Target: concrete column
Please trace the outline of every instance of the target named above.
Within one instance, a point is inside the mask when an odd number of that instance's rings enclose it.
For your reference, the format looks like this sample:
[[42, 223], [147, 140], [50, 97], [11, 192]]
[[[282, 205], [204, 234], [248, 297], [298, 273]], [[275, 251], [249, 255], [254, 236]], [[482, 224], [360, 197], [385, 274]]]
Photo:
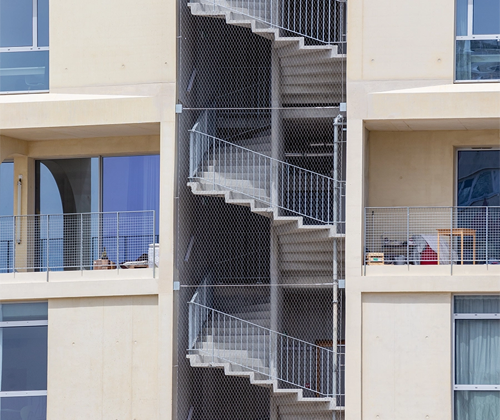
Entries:
[[[34, 160], [25, 156], [19, 156], [14, 158], [14, 216], [23, 215], [34, 214], [35, 169]], [[14, 235], [15, 257], [15, 267], [33, 267], [34, 250], [35, 242], [28, 239], [35, 238], [35, 225], [25, 217], [17, 217]], [[19, 200], [19, 190], [22, 195]], [[22, 184], [18, 186], [19, 181]]]

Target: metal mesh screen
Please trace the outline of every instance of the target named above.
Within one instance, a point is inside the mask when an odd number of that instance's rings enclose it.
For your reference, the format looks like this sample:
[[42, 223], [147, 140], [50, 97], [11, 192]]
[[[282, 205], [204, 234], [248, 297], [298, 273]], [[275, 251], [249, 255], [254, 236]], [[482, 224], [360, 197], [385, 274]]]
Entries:
[[176, 416], [180, 419], [342, 419], [344, 402], [344, 315], [345, 117], [340, 109], [345, 100], [345, 3], [340, 1], [200, 0], [179, 3], [178, 102], [183, 106], [178, 118], [178, 143], [176, 265], [180, 289], [178, 296]]
[[366, 264], [391, 265], [434, 265], [499, 264], [498, 257], [500, 250], [500, 211], [499, 207], [411, 207], [389, 208], [366, 208], [365, 234]]

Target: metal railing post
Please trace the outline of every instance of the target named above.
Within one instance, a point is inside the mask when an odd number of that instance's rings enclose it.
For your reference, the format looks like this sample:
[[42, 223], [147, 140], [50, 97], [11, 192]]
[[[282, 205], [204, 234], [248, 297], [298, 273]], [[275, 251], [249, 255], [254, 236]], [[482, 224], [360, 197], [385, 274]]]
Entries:
[[80, 238], [80, 271], [84, 272], [83, 271], [83, 213], [81, 213], [80, 216], [80, 231], [81, 229]]
[[407, 230], [406, 228], [407, 233], [406, 237], [407, 249], [407, 254], [406, 252], [407, 258], [407, 267], [409, 270], [409, 239], [410, 221], [410, 209], [411, 208], [407, 207]]
[[16, 226], [17, 220], [16, 216], [12, 216], [13, 218], [13, 234], [12, 238], [13, 250], [13, 255], [12, 270], [15, 277], [16, 267], [16, 244], [17, 246], [15, 234], [16, 232]]
[[117, 217], [116, 233], [117, 237], [117, 244], [116, 257], [117, 261], [116, 262], [117, 271], [118, 273], [120, 269], [119, 256], [119, 237], [120, 239], [119, 232], [119, 212], [116, 213]]
[[[46, 230], [47, 228], [47, 236], [46, 255], [47, 273], [47, 283], [49, 280], [49, 240], [50, 236], [49, 225], [49, 215], [47, 215]], [[63, 218], [63, 222], [64, 224], [64, 220]]]
[[485, 236], [486, 234], [485, 241], [485, 250], [486, 256], [485, 254], [486, 260], [486, 264], [488, 270], [489, 261], [488, 242], [488, 237], [489, 231], [488, 233], [489, 227], [489, 209], [490, 208], [486, 207], [485, 230]]
[[153, 248], [153, 257], [152, 255], [153, 261], [153, 278], [155, 278], [156, 268], [156, 219], [155, 210], [153, 210], [153, 234], [152, 238]]

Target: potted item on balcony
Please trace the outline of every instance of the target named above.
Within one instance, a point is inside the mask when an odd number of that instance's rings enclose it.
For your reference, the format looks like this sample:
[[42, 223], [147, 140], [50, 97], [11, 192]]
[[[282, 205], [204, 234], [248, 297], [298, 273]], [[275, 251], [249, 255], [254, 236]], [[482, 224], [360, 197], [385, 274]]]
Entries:
[[116, 264], [109, 260], [107, 256], [106, 248], [104, 247], [103, 251], [101, 255], [101, 258], [94, 260], [93, 265], [93, 269], [96, 270], [101, 270], [116, 269]]

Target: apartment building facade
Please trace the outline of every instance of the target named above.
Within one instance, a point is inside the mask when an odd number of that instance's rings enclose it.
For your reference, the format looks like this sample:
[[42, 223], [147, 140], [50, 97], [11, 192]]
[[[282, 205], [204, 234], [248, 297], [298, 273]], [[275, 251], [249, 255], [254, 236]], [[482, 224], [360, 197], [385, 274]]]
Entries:
[[499, 326], [498, 208], [500, 127], [499, 40], [500, 24], [499, 1], [467, 1], [389, 2], [350, 2], [349, 7], [349, 39], [347, 76], [348, 112], [346, 274], [347, 313], [346, 342], [346, 418], [415, 419], [419, 418], [462, 419], [497, 419], [500, 415], [498, 348]]
[[[89, 2], [2, 0], [0, 4], [0, 363], [0, 419], [150, 419], [171, 418], [173, 309], [173, 231], [174, 209], [176, 44], [175, 3], [159, 1], [131, 2]], [[159, 253], [159, 239], [165, 240]]]

